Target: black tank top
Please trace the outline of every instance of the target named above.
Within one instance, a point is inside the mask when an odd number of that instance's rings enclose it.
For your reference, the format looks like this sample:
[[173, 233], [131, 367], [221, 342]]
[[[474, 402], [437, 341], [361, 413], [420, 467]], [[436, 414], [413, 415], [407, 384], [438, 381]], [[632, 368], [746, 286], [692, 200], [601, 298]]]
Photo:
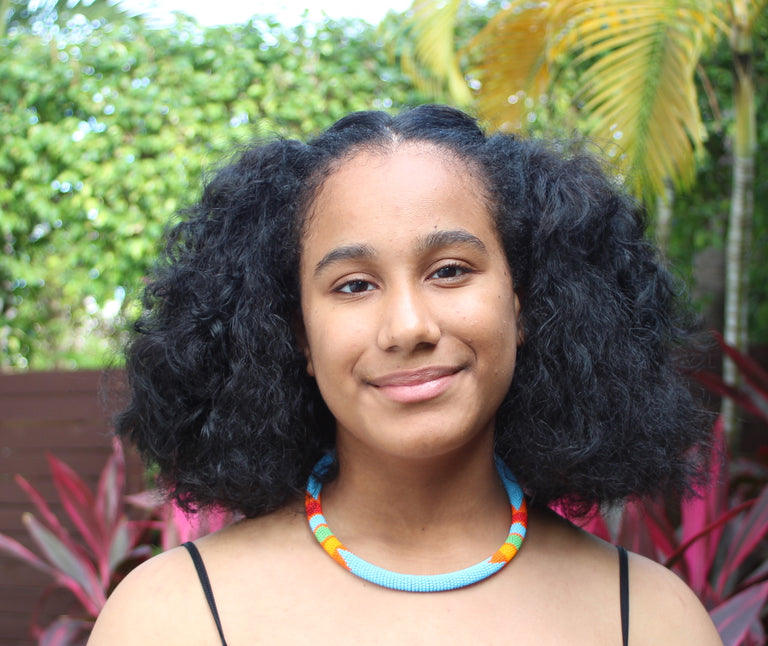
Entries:
[[[201, 557], [194, 543], [188, 541], [182, 545], [187, 549], [192, 559], [209, 607], [213, 617], [223, 646], [227, 646], [208, 575]], [[623, 646], [628, 646], [629, 624], [629, 602], [628, 557], [626, 550], [622, 546], [617, 546], [620, 569], [620, 605]]]

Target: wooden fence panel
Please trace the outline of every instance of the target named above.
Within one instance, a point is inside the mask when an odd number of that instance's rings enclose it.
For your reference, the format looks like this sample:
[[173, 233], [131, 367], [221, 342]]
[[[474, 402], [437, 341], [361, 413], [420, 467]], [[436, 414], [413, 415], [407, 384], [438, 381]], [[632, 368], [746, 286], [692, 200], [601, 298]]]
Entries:
[[[105, 383], [103, 372], [84, 371], [78, 372], [34, 373], [14, 375], [0, 375], [0, 531], [34, 549], [21, 523], [22, 513], [35, 510], [14, 481], [14, 474], [20, 473], [41, 492], [58, 516], [63, 509], [56, 496], [45, 453], [50, 452], [70, 465], [91, 487], [95, 487], [101, 470], [111, 450], [110, 413], [103, 401], [103, 386], [115, 393], [121, 375], [114, 372]], [[30, 619], [37, 602], [50, 583], [49, 578], [19, 561], [0, 555], [0, 646], [29, 646], [34, 643], [29, 634]], [[46, 621], [75, 607], [72, 596], [66, 591], [57, 591], [46, 600], [42, 621]], [[128, 491], [135, 492], [144, 488], [142, 469], [136, 456], [131, 453], [128, 457]]]

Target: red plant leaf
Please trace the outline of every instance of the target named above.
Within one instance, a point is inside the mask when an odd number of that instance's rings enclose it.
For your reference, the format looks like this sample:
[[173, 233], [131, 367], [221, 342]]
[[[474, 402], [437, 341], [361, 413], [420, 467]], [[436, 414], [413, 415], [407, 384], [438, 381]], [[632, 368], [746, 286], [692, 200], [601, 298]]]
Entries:
[[183, 543], [188, 541], [193, 540], [199, 536], [199, 528], [200, 516], [197, 514], [189, 514], [184, 512], [175, 504], [171, 502], [171, 519], [176, 529], [178, 537], [179, 543]]
[[[60, 522], [58, 518], [51, 510], [47, 503], [36, 489], [21, 476], [17, 474], [15, 477], [16, 482], [26, 493], [42, 516], [47, 525], [46, 530], [54, 534], [59, 541], [67, 547], [70, 551], [82, 553], [82, 550], [73, 540], [69, 533]], [[33, 516], [27, 513], [22, 515], [22, 522], [26, 524], [28, 516]], [[36, 523], [40, 521], [35, 520]]]
[[761, 418], [765, 421], [768, 421], [768, 393], [764, 391], [756, 389], [750, 382], [745, 382], [743, 386], [743, 390], [746, 396], [751, 399], [753, 406], [758, 412], [757, 416]]
[[132, 542], [131, 530], [126, 520], [116, 526], [113, 533], [109, 553], [109, 563], [110, 571], [113, 571], [128, 555], [133, 547]]
[[768, 580], [768, 560], [765, 560], [760, 566], [750, 573], [748, 577], [739, 584], [743, 587], [750, 586]]
[[96, 507], [99, 511], [104, 536], [110, 536], [113, 532], [116, 525], [123, 514], [123, 494], [125, 483], [125, 460], [122, 446], [116, 437], [113, 441], [113, 452], [102, 470], [97, 488]]
[[671, 567], [690, 547], [694, 543], [711, 533], [715, 530], [720, 528], [742, 512], [748, 509], [756, 502], [752, 499], [743, 503], [723, 514], [714, 522], [704, 528], [699, 532], [680, 545], [664, 564], [667, 567]]
[[158, 489], [152, 489], [133, 494], [129, 494], [124, 497], [128, 503], [143, 510], [153, 512], [158, 511], [164, 506], [165, 502], [163, 495]]
[[41, 571], [47, 574], [54, 574], [54, 570], [36, 555], [20, 543], [9, 537], [0, 533], [0, 550], [13, 557], [21, 560]]
[[69, 534], [60, 522], [57, 516], [51, 510], [48, 504], [40, 493], [25, 479], [17, 473], [14, 478], [19, 487], [23, 490], [40, 514], [43, 520], [47, 523], [48, 527], [60, 540], [65, 541], [69, 540]]
[[722, 417], [718, 417], [713, 427], [714, 444], [716, 448], [709, 466], [709, 486], [698, 491], [699, 497], [683, 501], [681, 508], [681, 543], [687, 547], [676, 550], [682, 554], [688, 573], [687, 580], [692, 589], [702, 598], [709, 586], [708, 577], [716, 559], [723, 525], [716, 522], [727, 510], [729, 481], [724, 468], [725, 458], [728, 454], [723, 421]]
[[632, 551], [652, 559], [658, 559], [658, 552], [663, 551], [667, 538], [666, 534], [644, 507], [634, 501], [626, 504], [622, 514], [617, 541]]
[[681, 514], [681, 541], [688, 548], [679, 550], [686, 565], [687, 575], [687, 581], [691, 588], [701, 597], [707, 585], [707, 578], [716, 555], [716, 544], [713, 550], [710, 544], [708, 533], [703, 530], [709, 526], [709, 511], [707, 501], [701, 497], [683, 504]]
[[755, 403], [752, 396], [735, 387], [725, 383], [721, 377], [715, 373], [703, 371], [689, 373], [691, 376], [709, 390], [721, 396], [728, 397], [745, 410], [753, 414], [758, 417], [765, 419], [765, 412], [758, 406]]
[[93, 564], [78, 546], [64, 543], [31, 514], [27, 513], [23, 517], [23, 521], [32, 538], [53, 567], [57, 574], [57, 580], [75, 594], [87, 611], [95, 615], [99, 612], [106, 600], [106, 595]]
[[748, 646], [765, 646], [766, 642], [766, 638], [765, 631], [761, 622], [754, 622], [751, 627], [748, 636], [748, 641], [746, 642]]
[[60, 617], [52, 622], [48, 627], [39, 633], [38, 638], [38, 646], [76, 646], [84, 643], [87, 636], [90, 624], [82, 620], [66, 617]]
[[82, 536], [96, 558], [102, 571], [101, 564], [105, 557], [106, 548], [99, 518], [97, 513], [95, 497], [80, 476], [68, 465], [51, 454], [46, 454], [59, 497], [69, 517]]
[[755, 500], [751, 509], [743, 521], [738, 525], [729, 545], [717, 583], [716, 588], [721, 594], [725, 594], [728, 580], [752, 553], [754, 549], [768, 533], [768, 486], [766, 486], [759, 497]]
[[761, 392], [764, 398], [768, 400], [768, 373], [752, 358], [742, 353], [735, 348], [727, 344], [721, 334], [717, 331], [713, 329], [713, 334], [723, 350], [737, 366], [741, 375], [746, 381], [750, 382], [755, 389]]
[[236, 520], [235, 515], [231, 512], [223, 510], [211, 510], [206, 512], [206, 527], [207, 533], [210, 533], [218, 531], [232, 524]]
[[725, 646], [739, 646], [749, 632], [754, 623], [759, 620], [762, 609], [768, 598], [768, 582], [756, 586], [752, 586], [735, 595], [713, 609], [710, 614], [715, 625]]

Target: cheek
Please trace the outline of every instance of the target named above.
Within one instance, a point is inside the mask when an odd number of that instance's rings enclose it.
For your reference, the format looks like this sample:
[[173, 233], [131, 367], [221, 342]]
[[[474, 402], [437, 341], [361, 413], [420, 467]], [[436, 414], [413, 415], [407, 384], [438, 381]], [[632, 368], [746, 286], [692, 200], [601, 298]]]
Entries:
[[489, 306], [484, 310], [484, 322], [478, 329], [482, 328], [488, 356], [495, 366], [495, 371], [501, 376], [506, 374], [510, 380], [513, 371], [520, 337], [518, 326], [518, 311], [516, 298], [501, 294], [488, 299]]
[[366, 345], [367, 332], [358, 320], [352, 318], [338, 317], [325, 318], [314, 314], [306, 325], [308, 369], [310, 375], [316, 378], [320, 387], [326, 384], [332, 387], [340, 377], [352, 375], [359, 357]]
[[480, 333], [501, 345], [506, 344], [511, 339], [516, 339], [518, 335], [517, 325], [519, 317], [519, 309], [517, 299], [510, 287], [510, 292], [498, 290], [490, 290], [481, 298], [457, 311], [460, 320], [470, 328], [474, 328]]

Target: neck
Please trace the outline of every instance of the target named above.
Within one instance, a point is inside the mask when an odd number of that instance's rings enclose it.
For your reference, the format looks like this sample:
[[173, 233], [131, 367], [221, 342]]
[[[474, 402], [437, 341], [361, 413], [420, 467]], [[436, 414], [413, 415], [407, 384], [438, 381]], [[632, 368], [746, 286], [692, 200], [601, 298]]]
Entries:
[[495, 467], [491, 442], [480, 446], [434, 457], [418, 459], [376, 455], [366, 451], [351, 451], [345, 446], [338, 447], [339, 474], [336, 480], [324, 487], [322, 495], [323, 511], [331, 529], [349, 549], [374, 563], [394, 570], [416, 572], [431, 570], [439, 572], [472, 564], [494, 552], [507, 536], [510, 520], [509, 501]]

